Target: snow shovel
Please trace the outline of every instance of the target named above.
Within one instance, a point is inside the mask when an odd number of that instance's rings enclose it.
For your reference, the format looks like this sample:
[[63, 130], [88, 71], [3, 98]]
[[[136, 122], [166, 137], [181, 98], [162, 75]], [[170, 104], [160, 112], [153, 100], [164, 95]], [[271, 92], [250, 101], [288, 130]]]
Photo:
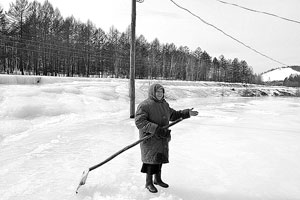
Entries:
[[[76, 190], [76, 194], [78, 193], [78, 189], [83, 185], [85, 184], [87, 177], [90, 171], [91, 171], [99, 167], [108, 162], [120, 154], [129, 149], [140, 143], [145, 140], [153, 136], [155, 134], [151, 134], [149, 135], [148, 135], [127, 146], [122, 149], [109, 157], [105, 160], [100, 163], [89, 168], [83, 172], [80, 182]], [[168, 125], [167, 125], [162, 128], [166, 129], [174, 125], [183, 120], [182, 118], [177, 119], [179, 120], [174, 121]]]

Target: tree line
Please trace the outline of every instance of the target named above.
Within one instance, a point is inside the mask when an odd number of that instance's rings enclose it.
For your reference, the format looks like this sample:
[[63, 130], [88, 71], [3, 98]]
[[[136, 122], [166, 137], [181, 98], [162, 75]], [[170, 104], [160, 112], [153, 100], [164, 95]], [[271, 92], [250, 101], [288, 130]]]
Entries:
[[[18, 0], [10, 4], [8, 11], [4, 11], [0, 6], [0, 73], [6, 73], [10, 74], [15, 73], [37, 75], [66, 76], [103, 77], [107, 77], [128, 78], [130, 67], [130, 27], [124, 32], [118, 31], [113, 25], [107, 33], [100, 28], [98, 28], [89, 20], [85, 23], [75, 19], [73, 16], [63, 18], [58, 9], [54, 9], [51, 3], [47, 0], [42, 4], [36, 1], [30, 2], [26, 0]], [[174, 43], [168, 44], [163, 44], [157, 38], [150, 42], [141, 34], [136, 39], [136, 64], [135, 69], [137, 78], [162, 79], [170, 79], [194, 81], [213, 81], [255, 83], [261, 82], [260, 76], [253, 73], [252, 67], [248, 65], [246, 61], [237, 58], [231, 59], [227, 59], [222, 55], [212, 58], [208, 52], [204, 51], [199, 47], [195, 50], [191, 50], [186, 46], [176, 47]]]
[[285, 78], [283, 82], [283, 85], [289, 87], [300, 87], [300, 75], [292, 75], [294, 74], [290, 75], [290, 76]]

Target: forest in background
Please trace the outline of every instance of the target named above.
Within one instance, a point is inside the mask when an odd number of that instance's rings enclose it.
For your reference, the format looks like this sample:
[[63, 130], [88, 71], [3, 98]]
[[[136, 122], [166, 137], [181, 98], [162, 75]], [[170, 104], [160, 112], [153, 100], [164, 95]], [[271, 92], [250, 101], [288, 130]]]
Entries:
[[[46, 1], [42, 4], [36, 1], [30, 2], [26, 0], [17, 0], [10, 4], [8, 11], [4, 11], [0, 6], [0, 73], [56, 76], [103, 77], [128, 78], [130, 69], [130, 27], [124, 32], [118, 31], [113, 25], [107, 33], [101, 29], [97, 27], [89, 20], [85, 23], [77, 20], [72, 16], [63, 18], [58, 8], [54, 9], [50, 2]], [[174, 43], [168, 44], [162, 44], [158, 38], [149, 43], [143, 35], [136, 36], [136, 63], [135, 68], [136, 78], [161, 79], [199, 81], [214, 81], [231, 82], [254, 83], [262, 83], [260, 75], [254, 74], [252, 67], [248, 65], [246, 61], [236, 58], [232, 59], [228, 59], [221, 55], [217, 58], [212, 58], [209, 53], [199, 47], [195, 50], [191, 50], [186, 46], [176, 47]]]

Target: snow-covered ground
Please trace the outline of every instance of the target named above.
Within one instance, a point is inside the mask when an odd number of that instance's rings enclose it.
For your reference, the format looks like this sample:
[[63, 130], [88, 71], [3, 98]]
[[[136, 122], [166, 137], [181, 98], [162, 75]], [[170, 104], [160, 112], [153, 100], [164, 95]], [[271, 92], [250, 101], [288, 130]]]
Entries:
[[272, 71], [267, 72], [263, 74], [262, 75], [262, 80], [266, 82], [271, 81], [282, 81], [286, 78], [293, 74], [298, 75], [300, 75], [300, 72], [288, 67], [281, 67], [283, 68], [279, 68]]
[[[101, 167], [90, 172], [86, 184], [81, 187], [76, 195], [75, 191], [84, 170], [104, 160], [114, 153], [138, 139], [138, 133], [133, 120], [129, 118], [128, 80], [108, 79], [57, 79], [49, 77], [42, 79], [39, 85], [0, 84], [0, 188], [1, 200], [21, 200], [28, 199], [55, 200], [59, 199], [68, 200], [148, 199], [157, 200], [165, 199], [172, 200], [182, 199], [187, 200], [199, 199], [204, 200], [259, 200], [300, 200], [300, 103], [299, 98], [276, 97], [244, 98], [232, 95], [222, 96], [216, 93], [216, 87], [201, 88], [196, 82], [160, 81], [166, 88], [168, 102], [175, 109], [193, 108], [199, 111], [199, 115], [181, 122], [172, 128], [172, 140], [170, 144], [170, 163], [163, 166], [163, 178], [171, 187], [167, 189], [159, 188], [158, 194], [151, 194], [144, 188], [145, 175], [140, 172], [140, 151], [138, 146], [132, 148]], [[146, 97], [148, 86], [154, 81], [140, 80], [136, 82], [136, 105]]]

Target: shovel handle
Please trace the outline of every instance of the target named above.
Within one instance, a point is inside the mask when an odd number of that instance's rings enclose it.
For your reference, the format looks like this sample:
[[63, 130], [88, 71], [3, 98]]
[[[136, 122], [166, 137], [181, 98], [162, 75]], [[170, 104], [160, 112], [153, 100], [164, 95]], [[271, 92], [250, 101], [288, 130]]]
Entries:
[[[155, 134], [152, 134], [148, 135], [127, 146], [122, 149], [109, 157], [105, 160], [98, 164], [89, 168], [89, 171], [91, 171], [99, 167], [108, 162], [120, 154], [129, 149], [135, 146], [145, 140], [150, 138]], [[184, 119], [180, 118], [167, 125], [162, 128], [166, 129], [178, 123]]]

